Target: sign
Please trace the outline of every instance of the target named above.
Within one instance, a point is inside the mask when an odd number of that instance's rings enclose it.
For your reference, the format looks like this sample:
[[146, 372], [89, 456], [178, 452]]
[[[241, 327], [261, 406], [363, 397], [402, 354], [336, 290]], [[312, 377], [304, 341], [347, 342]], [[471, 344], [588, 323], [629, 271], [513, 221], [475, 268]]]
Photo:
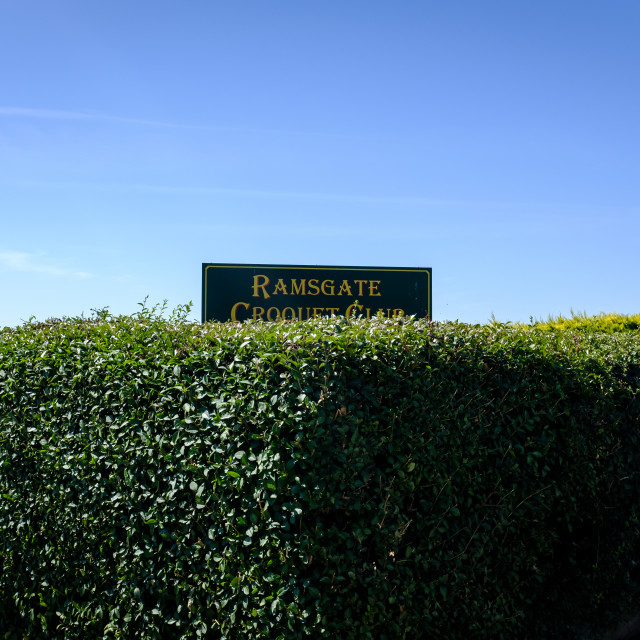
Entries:
[[359, 267], [259, 265], [202, 263], [202, 322], [213, 320], [241, 322], [249, 319], [270, 321], [287, 320], [305, 320], [316, 317], [333, 315], [373, 317], [380, 313], [386, 318], [414, 315], [418, 317], [432, 317], [431, 269]]

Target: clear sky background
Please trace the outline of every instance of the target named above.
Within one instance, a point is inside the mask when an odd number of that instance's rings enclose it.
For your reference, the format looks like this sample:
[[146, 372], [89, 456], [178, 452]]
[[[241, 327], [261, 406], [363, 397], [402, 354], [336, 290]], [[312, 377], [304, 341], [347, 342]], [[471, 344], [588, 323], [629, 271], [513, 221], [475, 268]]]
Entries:
[[434, 319], [471, 322], [522, 321], [573, 312], [640, 313], [640, 2], [636, 0], [481, 0], [438, 1], [316, 0], [170, 1], [0, 0], [0, 326], [85, 313], [108, 306], [112, 313], [133, 313], [147, 296], [151, 304], [168, 300], [169, 308], [193, 300], [193, 319], [200, 319], [202, 262], [432, 267]]

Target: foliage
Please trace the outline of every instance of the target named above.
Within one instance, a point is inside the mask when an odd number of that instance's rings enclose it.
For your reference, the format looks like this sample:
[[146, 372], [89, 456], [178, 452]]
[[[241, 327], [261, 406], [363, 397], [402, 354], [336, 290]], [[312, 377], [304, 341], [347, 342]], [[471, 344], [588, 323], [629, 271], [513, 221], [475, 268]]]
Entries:
[[539, 322], [535, 323], [536, 328], [549, 331], [557, 330], [590, 331], [610, 333], [630, 330], [634, 331], [640, 329], [640, 314], [631, 315], [611, 314], [601, 314], [594, 316], [572, 313], [570, 319], [559, 315], [557, 318], [549, 317], [546, 322]]
[[347, 639], [422, 638], [573, 638], [614, 624], [631, 610], [640, 592], [639, 492], [640, 340], [635, 332], [577, 334], [504, 325], [476, 326], [407, 320], [320, 319], [303, 323], [189, 325], [186, 306], [167, 319], [145, 306], [132, 317], [112, 316], [104, 309], [89, 317], [34, 323], [0, 331], [0, 627], [7, 637], [214, 638], [334, 636]]

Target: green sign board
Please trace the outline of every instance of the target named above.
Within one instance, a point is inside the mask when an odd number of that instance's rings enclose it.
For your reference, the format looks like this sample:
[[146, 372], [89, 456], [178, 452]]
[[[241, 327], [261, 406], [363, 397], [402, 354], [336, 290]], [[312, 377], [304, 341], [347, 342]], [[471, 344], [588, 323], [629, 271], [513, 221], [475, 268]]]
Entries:
[[379, 313], [388, 318], [403, 316], [432, 317], [432, 269], [404, 268], [261, 265], [204, 263], [202, 267], [202, 321], [287, 320], [304, 320], [315, 317], [335, 315], [373, 317]]

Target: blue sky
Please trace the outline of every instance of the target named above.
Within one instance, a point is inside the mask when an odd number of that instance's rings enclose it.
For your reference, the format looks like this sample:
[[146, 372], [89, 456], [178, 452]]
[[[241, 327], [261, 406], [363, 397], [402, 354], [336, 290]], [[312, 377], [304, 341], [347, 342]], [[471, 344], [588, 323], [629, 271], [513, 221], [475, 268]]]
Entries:
[[0, 326], [80, 314], [107, 307], [114, 313], [135, 313], [140, 302], [194, 303], [193, 319], [200, 319], [202, 262], [433, 267], [433, 318], [469, 322], [524, 321], [572, 311], [640, 313], [640, 42], [640, 3], [636, 0], [539, 0], [534, 3], [502, 0], [302, 2], [290, 0], [221, 2], [25, 0], [1, 3], [0, 36]]

